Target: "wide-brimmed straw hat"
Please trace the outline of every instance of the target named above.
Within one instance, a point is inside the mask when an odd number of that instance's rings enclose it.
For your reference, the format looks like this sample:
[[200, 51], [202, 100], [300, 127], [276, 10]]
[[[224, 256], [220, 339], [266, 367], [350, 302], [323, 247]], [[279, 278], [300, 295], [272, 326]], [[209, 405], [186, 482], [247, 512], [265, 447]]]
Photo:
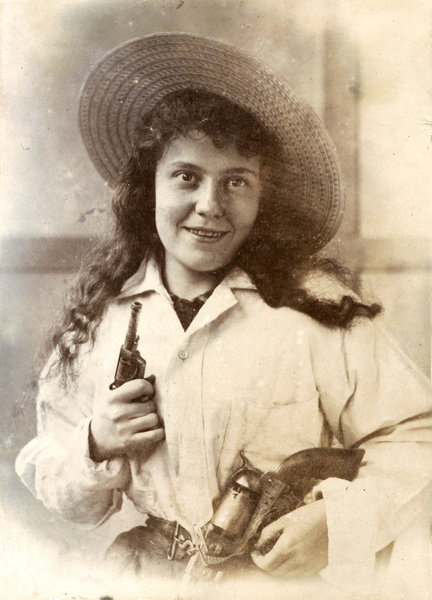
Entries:
[[[288, 84], [266, 67], [229, 44], [211, 38], [181, 33], [157, 33], [130, 41], [109, 52], [92, 70], [82, 89], [79, 108], [79, 125], [86, 148], [95, 166], [105, 181], [113, 187], [119, 182], [122, 167], [131, 152], [136, 128], [146, 113], [167, 94], [184, 89], [201, 90], [223, 96], [249, 112], [278, 139], [284, 154], [284, 161], [288, 175], [294, 182], [286, 199], [286, 218], [290, 219], [290, 205], [302, 229], [302, 242], [315, 250], [325, 245], [334, 235], [341, 221], [344, 203], [344, 196], [338, 161], [334, 146], [327, 131], [308, 103]], [[278, 227], [283, 237], [284, 227], [278, 214]]]

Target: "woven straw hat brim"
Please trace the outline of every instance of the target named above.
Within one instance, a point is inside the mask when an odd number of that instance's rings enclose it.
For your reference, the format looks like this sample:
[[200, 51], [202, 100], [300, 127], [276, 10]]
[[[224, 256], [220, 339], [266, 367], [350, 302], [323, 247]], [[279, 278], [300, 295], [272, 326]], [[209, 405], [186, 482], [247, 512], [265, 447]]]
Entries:
[[113, 188], [119, 181], [123, 164], [131, 152], [135, 130], [145, 114], [160, 100], [169, 93], [189, 88], [206, 91], [220, 95], [239, 105], [251, 113], [270, 131], [277, 137], [284, 151], [287, 171], [296, 182], [295, 191], [287, 200], [287, 211], [290, 203], [304, 225], [304, 242], [316, 249], [325, 245], [334, 236], [342, 217], [344, 200], [337, 154], [327, 131], [308, 103], [299, 96], [288, 83], [282, 81], [267, 68], [229, 44], [210, 38], [181, 33], [160, 33], [132, 40], [111, 51], [96, 66], [87, 79], [81, 92], [79, 110], [79, 126], [85, 146], [95, 166], [105, 181]]

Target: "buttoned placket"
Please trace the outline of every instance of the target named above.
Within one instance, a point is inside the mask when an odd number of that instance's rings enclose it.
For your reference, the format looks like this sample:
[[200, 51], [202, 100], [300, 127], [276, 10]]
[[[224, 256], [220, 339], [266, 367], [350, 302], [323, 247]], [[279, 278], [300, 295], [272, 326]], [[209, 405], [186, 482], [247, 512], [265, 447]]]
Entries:
[[[213, 499], [218, 492], [217, 482], [214, 469], [209, 469], [210, 457], [206, 437], [202, 382], [202, 372], [206, 346], [213, 322], [223, 313], [237, 304], [237, 299], [229, 287], [221, 285], [206, 302], [184, 334], [177, 347], [173, 349], [169, 366], [170, 377], [166, 384], [165, 393], [169, 400], [172, 422], [177, 424], [177, 428], [167, 435], [167, 444], [173, 471], [172, 475], [177, 489], [181, 489], [180, 502], [182, 512], [190, 515], [192, 502], [196, 522], [205, 522], [211, 516]], [[187, 397], [182, 394], [184, 389], [188, 390]]]

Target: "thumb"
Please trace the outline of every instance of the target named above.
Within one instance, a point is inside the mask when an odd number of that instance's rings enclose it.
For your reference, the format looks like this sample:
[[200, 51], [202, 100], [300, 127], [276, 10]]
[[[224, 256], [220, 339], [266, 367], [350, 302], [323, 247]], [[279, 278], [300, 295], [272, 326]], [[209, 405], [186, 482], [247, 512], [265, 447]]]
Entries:
[[154, 385], [156, 380], [156, 376], [153, 374], [145, 378], [153, 387]]

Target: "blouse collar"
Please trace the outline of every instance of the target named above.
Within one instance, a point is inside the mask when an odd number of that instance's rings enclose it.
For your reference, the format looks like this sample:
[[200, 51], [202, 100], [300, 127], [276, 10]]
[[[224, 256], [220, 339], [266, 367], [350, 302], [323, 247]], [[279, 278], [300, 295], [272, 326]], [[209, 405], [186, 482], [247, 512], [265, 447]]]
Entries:
[[[153, 254], [149, 254], [143, 261], [135, 274], [126, 281], [117, 299], [122, 299], [150, 292], [156, 292], [169, 297], [169, 294], [164, 285], [158, 264]], [[248, 275], [243, 270], [238, 267], [234, 267], [224, 278], [218, 287], [222, 285], [231, 289], [242, 289], [257, 290], [255, 286]]]

